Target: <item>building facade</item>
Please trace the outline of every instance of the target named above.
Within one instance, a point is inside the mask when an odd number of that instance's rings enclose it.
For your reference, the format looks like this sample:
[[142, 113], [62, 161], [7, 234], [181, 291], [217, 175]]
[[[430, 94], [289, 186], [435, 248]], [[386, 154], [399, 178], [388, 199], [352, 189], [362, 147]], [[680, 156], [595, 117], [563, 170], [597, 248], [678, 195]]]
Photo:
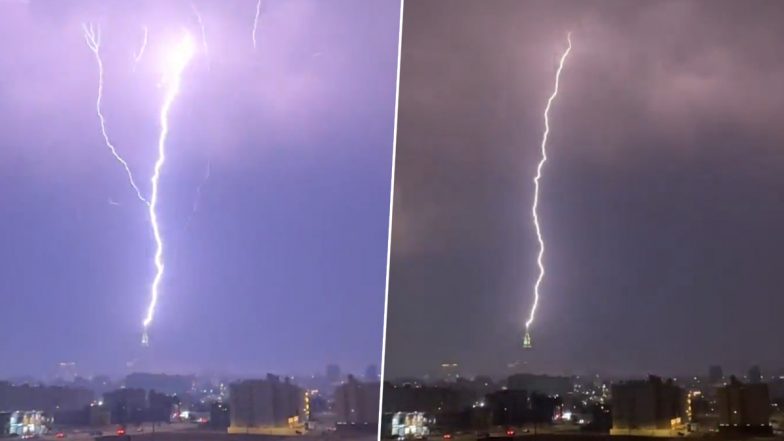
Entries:
[[664, 381], [659, 377], [651, 376], [646, 380], [630, 381], [612, 385], [612, 422], [611, 435], [669, 436], [675, 436], [686, 431], [686, 396], [683, 390], [670, 380]]
[[309, 408], [307, 396], [304, 390], [286, 380], [282, 382], [278, 376], [268, 375], [266, 379], [247, 380], [230, 385], [229, 405], [230, 419], [229, 433], [278, 434], [286, 434], [290, 432], [302, 431], [308, 418]]
[[770, 424], [771, 408], [768, 385], [763, 383], [751, 384], [745, 384], [732, 377], [728, 384], [718, 389], [717, 396], [719, 415], [719, 431], [727, 433], [760, 433], [767, 434], [773, 432]]
[[89, 405], [95, 399], [92, 391], [85, 389], [54, 386], [16, 385], [6, 382], [0, 382], [0, 410], [10, 411], [23, 409], [28, 410], [38, 410], [50, 413], [63, 410], [79, 410]]
[[379, 382], [361, 382], [357, 380], [353, 376], [349, 375], [347, 381], [336, 388], [334, 396], [335, 400], [334, 411], [337, 417], [338, 424], [362, 425], [369, 425], [374, 426], [378, 424], [380, 384]]

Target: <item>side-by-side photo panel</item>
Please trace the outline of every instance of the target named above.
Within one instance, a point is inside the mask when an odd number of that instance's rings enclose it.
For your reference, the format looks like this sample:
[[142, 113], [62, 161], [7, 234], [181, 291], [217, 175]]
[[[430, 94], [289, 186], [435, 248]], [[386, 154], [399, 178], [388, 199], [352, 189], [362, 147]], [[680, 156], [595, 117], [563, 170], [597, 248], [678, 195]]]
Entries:
[[0, 329], [0, 439], [206, 441], [291, 439], [376, 440], [378, 424], [401, 1], [332, 0], [125, 0], [0, 0]]
[[782, 272], [784, 207], [784, 136], [779, 123], [784, 115], [783, 3], [775, 1], [648, 1], [406, 0], [404, 5], [381, 427], [381, 439], [589, 439], [778, 436], [784, 435], [784, 358], [777, 337], [784, 305]]

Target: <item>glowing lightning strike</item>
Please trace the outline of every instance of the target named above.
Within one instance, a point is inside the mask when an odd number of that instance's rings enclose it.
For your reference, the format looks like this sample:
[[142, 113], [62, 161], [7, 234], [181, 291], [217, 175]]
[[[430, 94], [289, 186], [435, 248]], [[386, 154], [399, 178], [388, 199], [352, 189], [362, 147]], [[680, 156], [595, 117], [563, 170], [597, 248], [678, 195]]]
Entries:
[[261, 6], [261, 0], [257, 0], [255, 15], [253, 26], [252, 35], [253, 47], [255, 51], [257, 45], [257, 41], [256, 37]]
[[165, 161], [166, 140], [169, 132], [169, 114], [173, 103], [180, 91], [183, 72], [195, 54], [195, 48], [193, 40], [190, 34], [186, 33], [172, 55], [169, 67], [163, 78], [163, 83], [166, 87], [165, 97], [160, 112], [160, 133], [158, 143], [158, 158], [155, 164], [151, 184], [152, 191], [149, 206], [149, 215], [156, 247], [154, 259], [156, 271], [151, 287], [151, 298], [146, 317], [143, 322], [143, 328], [142, 345], [149, 345], [148, 327], [152, 322], [159, 293], [159, 286], [164, 273], [163, 252], [163, 243], [158, 222], [157, 206], [158, 202], [158, 190], [160, 174]]
[[107, 132], [105, 120], [102, 110], [102, 106], [104, 79], [104, 71], [102, 59], [100, 55], [100, 45], [101, 41], [100, 28], [89, 24], [82, 24], [85, 40], [89, 48], [94, 54], [98, 68], [98, 86], [96, 104], [96, 111], [99, 119], [101, 131], [106, 144], [114, 157], [125, 169], [130, 184], [135, 191], [140, 201], [150, 204], [142, 195], [133, 177], [133, 175], [126, 161], [120, 156], [115, 147], [110, 140]]
[[541, 145], [541, 157], [534, 180], [534, 185], [535, 189], [532, 210], [533, 221], [539, 245], [539, 251], [537, 259], [539, 274], [534, 286], [534, 301], [528, 318], [525, 324], [525, 333], [523, 345], [529, 349], [531, 346], [530, 327], [534, 320], [539, 298], [539, 288], [546, 272], [543, 263], [543, 257], [545, 248], [538, 217], [539, 184], [542, 174], [543, 167], [547, 159], [546, 145], [550, 128], [549, 123], [549, 113], [551, 106], [557, 95], [560, 77], [562, 71], [567, 57], [571, 50], [571, 33], [567, 33], [568, 46], [560, 59], [559, 66], [556, 73], [553, 93], [548, 99], [544, 114], [545, 129], [543, 135]]

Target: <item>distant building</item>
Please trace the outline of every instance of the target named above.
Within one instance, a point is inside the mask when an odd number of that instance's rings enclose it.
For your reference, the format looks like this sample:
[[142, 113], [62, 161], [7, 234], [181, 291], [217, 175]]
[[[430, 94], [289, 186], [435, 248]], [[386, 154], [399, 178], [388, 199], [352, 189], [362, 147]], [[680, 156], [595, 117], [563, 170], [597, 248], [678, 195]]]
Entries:
[[79, 410], [90, 404], [94, 398], [93, 392], [86, 389], [55, 386], [12, 385], [11, 383], [0, 381], [0, 410], [10, 411], [17, 410], [27, 410], [34, 409], [49, 413], [65, 410]]
[[754, 384], [761, 383], [762, 381], [762, 377], [761, 370], [759, 366], [755, 365], [756, 366], [753, 366], [749, 369], [747, 374], [748, 382]]
[[379, 413], [378, 411], [380, 388], [380, 382], [370, 382], [364, 383], [356, 380], [353, 376], [349, 375], [347, 382], [337, 387], [335, 391], [335, 401], [334, 410], [337, 417], [338, 424], [363, 425], [377, 426]]
[[303, 429], [309, 413], [309, 404], [305, 391], [297, 386], [290, 383], [288, 379], [281, 381], [278, 376], [268, 375], [266, 379], [248, 380], [230, 385], [230, 401], [229, 405], [230, 419], [229, 433], [276, 434], [288, 434]]
[[754, 384], [743, 384], [733, 377], [731, 377], [730, 383], [718, 389], [717, 393], [719, 416], [719, 432], [736, 433], [767, 434], [773, 432], [770, 425], [771, 409], [768, 385], [760, 383]]
[[528, 392], [529, 394], [536, 393], [552, 396], [564, 396], [573, 390], [572, 381], [569, 377], [565, 377], [530, 374], [516, 374], [508, 377], [507, 382], [507, 388], [510, 390], [523, 390]]
[[175, 394], [181, 395], [191, 391], [194, 387], [195, 377], [183, 375], [156, 374], [150, 373], [133, 373], [126, 376], [124, 383], [126, 388], [135, 389], [154, 390], [158, 392], [170, 395]]
[[498, 426], [522, 425], [527, 422], [527, 418], [529, 411], [529, 399], [528, 392], [524, 390], [501, 390], [487, 395], [486, 400], [486, 405], [490, 410], [492, 417], [492, 424]]
[[379, 382], [380, 379], [378, 371], [378, 367], [375, 365], [370, 365], [365, 369], [365, 373], [364, 377], [365, 381], [372, 382]]
[[652, 376], [647, 380], [631, 381], [612, 385], [612, 427], [610, 433], [614, 435], [667, 436], [676, 436], [679, 431], [684, 431], [686, 422], [685, 401], [685, 392], [680, 388], [673, 384], [672, 380], [663, 381], [658, 377]]
[[445, 380], [449, 381], [453, 381], [460, 377], [459, 368], [459, 364], [452, 362], [444, 362], [440, 364], [440, 377]]
[[224, 430], [229, 428], [231, 422], [229, 406], [224, 403], [212, 403], [210, 410], [210, 416], [209, 425], [211, 428]]
[[[775, 378], [771, 379], [768, 383], [769, 387], [769, 391], [772, 401], [780, 402], [784, 401], [784, 377], [780, 377]], [[781, 403], [778, 404], [781, 406]]]
[[162, 422], [168, 422], [171, 420], [172, 414], [178, 410], [178, 406], [180, 402], [176, 395], [169, 395], [152, 390], [149, 390], [147, 397], [147, 404], [148, 406], [145, 421]]
[[97, 405], [88, 407], [88, 426], [99, 427], [109, 425], [111, 422], [111, 413], [107, 406], [101, 405]]
[[335, 364], [331, 364], [326, 367], [326, 378], [330, 384], [335, 384], [340, 382], [341, 378], [341, 370], [339, 366]]
[[62, 381], [69, 383], [73, 382], [76, 378], [78, 374], [77, 370], [77, 366], [75, 362], [69, 361], [67, 362], [62, 362], [58, 363], [57, 368], [57, 378]]
[[530, 423], [552, 423], [561, 399], [552, 397], [539, 393], [530, 394], [523, 390], [512, 390], [508, 389], [494, 392], [486, 396], [483, 406], [489, 410], [490, 424], [497, 426], [518, 426]]
[[709, 369], [708, 375], [709, 383], [714, 386], [722, 384], [724, 380], [724, 376], [723, 371], [721, 366], [717, 365], [711, 365]]
[[125, 388], [109, 392], [103, 394], [103, 406], [109, 410], [112, 424], [140, 423], [144, 421], [148, 407], [147, 392], [143, 389], [129, 388]]
[[459, 390], [441, 386], [426, 386], [406, 384], [402, 385], [394, 385], [390, 383], [385, 383], [383, 406], [384, 412], [390, 413], [403, 412], [423, 412], [430, 415], [458, 412], [471, 405], [473, 401], [464, 399]]

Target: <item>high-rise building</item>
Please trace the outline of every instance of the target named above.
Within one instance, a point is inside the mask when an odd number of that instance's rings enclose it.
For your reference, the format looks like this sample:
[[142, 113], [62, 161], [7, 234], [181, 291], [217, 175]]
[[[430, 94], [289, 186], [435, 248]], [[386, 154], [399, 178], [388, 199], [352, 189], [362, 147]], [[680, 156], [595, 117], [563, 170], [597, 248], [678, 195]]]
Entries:
[[454, 381], [460, 377], [459, 367], [459, 363], [449, 362], [445, 362], [440, 364], [440, 377], [445, 380], [450, 381]]
[[719, 431], [730, 433], [762, 433], [767, 434], [772, 432], [770, 422], [771, 412], [770, 399], [768, 385], [763, 383], [751, 384], [743, 384], [732, 376], [728, 384], [718, 389], [717, 396], [719, 415]]
[[369, 365], [365, 370], [365, 372], [364, 379], [369, 382], [378, 382], [380, 379], [377, 365], [372, 364], [374, 365]]
[[57, 378], [62, 381], [70, 383], [74, 381], [78, 375], [76, 362], [70, 361], [59, 362], [57, 368]]
[[709, 384], [714, 385], [719, 385], [723, 383], [724, 377], [722, 368], [718, 365], [713, 365], [709, 367], [708, 378], [709, 376]]
[[612, 385], [612, 425], [611, 434], [626, 435], [657, 436], [676, 436], [686, 423], [686, 397], [684, 391], [670, 380], [664, 381], [658, 377], [652, 376], [647, 380], [630, 381]]
[[309, 409], [307, 396], [304, 390], [291, 383], [288, 378], [282, 381], [276, 376], [268, 374], [266, 379], [247, 380], [230, 385], [230, 401], [229, 405], [230, 419], [229, 433], [244, 433], [278, 435], [289, 434], [303, 429], [308, 417]]
[[328, 381], [332, 384], [338, 383], [341, 379], [341, 370], [339, 366], [335, 364], [331, 364], [326, 367], [326, 377]]
[[335, 404], [334, 409], [339, 424], [362, 425], [370, 425], [374, 427], [377, 425], [379, 413], [378, 411], [380, 388], [380, 382], [360, 382], [349, 374], [347, 382], [346, 382], [335, 389]]
[[756, 366], [753, 366], [749, 369], [747, 374], [748, 382], [754, 384], [761, 383], [762, 381], [762, 377], [761, 370], [759, 366], [755, 365]]

